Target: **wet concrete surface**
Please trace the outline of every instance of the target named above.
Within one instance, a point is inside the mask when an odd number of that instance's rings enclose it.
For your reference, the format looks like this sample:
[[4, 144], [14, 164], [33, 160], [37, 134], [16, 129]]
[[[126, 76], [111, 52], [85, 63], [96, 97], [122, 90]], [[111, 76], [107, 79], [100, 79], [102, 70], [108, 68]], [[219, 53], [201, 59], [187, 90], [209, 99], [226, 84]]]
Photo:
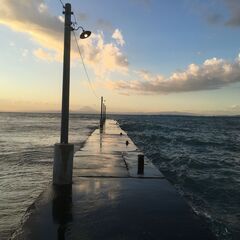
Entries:
[[[75, 153], [74, 160], [74, 178], [78, 177], [87, 176], [124, 177], [163, 178], [163, 176], [159, 170], [145, 157], [144, 175], [137, 175], [137, 166], [138, 156], [141, 152], [140, 151], [128, 136], [118, 125], [116, 121], [108, 120], [102, 132], [99, 131], [99, 129], [94, 132], [88, 140], [84, 148], [79, 151]], [[126, 140], [129, 143], [126, 147]]]
[[[51, 185], [40, 196], [28, 210], [21, 226], [11, 238], [15, 240], [36, 240], [55, 239], [62, 240], [74, 239], [93, 240], [97, 239], [116, 240], [124, 239], [129, 240], [153, 239], [168, 240], [183, 239], [200, 240], [215, 239], [205, 224], [192, 210], [185, 201], [157, 169], [146, 159], [144, 175], [137, 175], [137, 156], [140, 152], [133, 143], [114, 121], [107, 121], [105, 132], [100, 134], [98, 129], [90, 136], [84, 148], [76, 153], [74, 159], [74, 172], [73, 185], [69, 187], [59, 187]], [[128, 140], [130, 144], [126, 148], [125, 141]]]

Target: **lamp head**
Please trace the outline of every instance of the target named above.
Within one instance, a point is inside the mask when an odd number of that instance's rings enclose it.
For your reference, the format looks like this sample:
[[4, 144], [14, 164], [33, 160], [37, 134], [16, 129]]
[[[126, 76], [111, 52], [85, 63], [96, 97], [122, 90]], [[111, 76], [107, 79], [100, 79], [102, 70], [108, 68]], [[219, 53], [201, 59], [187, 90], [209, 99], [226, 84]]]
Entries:
[[80, 35], [81, 40], [82, 39], [86, 39], [87, 38], [91, 35], [91, 31], [85, 31], [84, 28], [81, 34]]

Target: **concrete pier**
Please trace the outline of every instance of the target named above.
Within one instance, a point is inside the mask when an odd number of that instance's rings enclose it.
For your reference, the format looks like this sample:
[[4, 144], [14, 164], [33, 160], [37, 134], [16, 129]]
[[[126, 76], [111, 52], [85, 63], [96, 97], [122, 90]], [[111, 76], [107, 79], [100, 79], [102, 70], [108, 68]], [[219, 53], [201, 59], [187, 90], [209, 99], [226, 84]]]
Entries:
[[[122, 239], [131, 240], [153, 240], [174, 240], [178, 239], [187, 240], [210, 240], [215, 238], [209, 230], [203, 220], [196, 215], [182, 197], [178, 194], [174, 188], [145, 156], [144, 161], [144, 174], [138, 174], [138, 155], [142, 154], [123, 130], [112, 120], [107, 120], [105, 128], [102, 133], [98, 129], [93, 132], [82, 149], [76, 152], [74, 158], [73, 182], [72, 186], [62, 187], [50, 185], [27, 211], [19, 228], [10, 239], [14, 240], [79, 239], [91, 239], [118, 240]], [[126, 141], [130, 142], [127, 146]]]

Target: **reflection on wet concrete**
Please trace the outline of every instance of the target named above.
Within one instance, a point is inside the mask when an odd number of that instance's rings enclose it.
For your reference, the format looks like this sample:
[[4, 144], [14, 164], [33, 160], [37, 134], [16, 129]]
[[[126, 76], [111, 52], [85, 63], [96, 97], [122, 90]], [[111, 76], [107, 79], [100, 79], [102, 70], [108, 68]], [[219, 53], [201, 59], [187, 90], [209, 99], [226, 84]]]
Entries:
[[73, 220], [72, 211], [72, 186], [55, 186], [54, 184], [53, 189], [52, 210], [52, 212], [53, 222], [59, 225], [58, 229], [57, 230], [58, 240], [63, 240], [67, 239], [65, 237], [67, 233], [71, 233], [71, 224]]
[[51, 186], [36, 203], [36, 209], [33, 210], [23, 227], [22, 235], [12, 239], [15, 240], [116, 240], [120, 239], [131, 240], [202, 240], [213, 240], [215, 239], [204, 223], [194, 214], [186, 203], [165, 179], [147, 179], [147, 180], [136, 178], [131, 179], [123, 178], [79, 178], [73, 185], [72, 189], [57, 189]]
[[103, 136], [105, 133], [105, 124], [102, 129], [101, 127], [99, 131], [100, 132], [99, 137], [100, 135], [100, 141], [99, 139], [100, 147], [100, 153], [102, 153], [103, 141]]
[[[134, 144], [124, 131], [113, 121], [108, 120], [106, 123], [106, 128], [96, 130], [89, 138], [85, 145], [81, 150], [76, 152], [74, 158], [74, 169], [73, 174], [74, 178], [79, 177], [138, 177], [145, 178], [143, 177], [154, 178], [164, 178], [160, 171], [152, 164], [145, 155], [144, 168], [144, 174], [139, 175], [137, 171], [138, 161], [138, 155], [141, 153]], [[128, 142], [128, 146], [126, 146], [126, 141]]]
[[103, 133], [105, 133], [105, 128], [106, 130], [105, 125], [105, 124], [99, 128], [100, 134]]

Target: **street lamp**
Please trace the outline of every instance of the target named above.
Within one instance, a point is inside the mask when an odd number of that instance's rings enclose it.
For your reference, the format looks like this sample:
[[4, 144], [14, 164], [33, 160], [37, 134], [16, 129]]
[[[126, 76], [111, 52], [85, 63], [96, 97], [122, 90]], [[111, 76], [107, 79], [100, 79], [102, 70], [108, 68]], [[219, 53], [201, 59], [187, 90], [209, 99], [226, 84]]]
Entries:
[[80, 36], [81, 40], [82, 39], [88, 38], [91, 34], [91, 32], [89, 31], [83, 31]]
[[78, 31], [76, 30], [81, 29], [82, 31], [81, 35], [80, 33], [80, 38], [82, 39], [86, 39], [87, 38], [91, 35], [91, 31], [88, 31], [84, 30], [82, 26], [79, 26], [76, 28], [72, 30]]
[[63, 69], [63, 74], [62, 97], [62, 103], [61, 126], [61, 134], [60, 143], [56, 143], [54, 146], [54, 155], [53, 178], [53, 183], [57, 185], [66, 185], [72, 183], [72, 170], [73, 164], [74, 144], [68, 143], [69, 119], [69, 99], [70, 77], [70, 61], [71, 39], [71, 31], [75, 31], [81, 28], [82, 32], [80, 36], [81, 39], [86, 39], [91, 35], [91, 31], [85, 31], [82, 27], [74, 28], [72, 26], [71, 16], [73, 13], [71, 10], [71, 3], [66, 3], [64, 7], [65, 11], [63, 12], [65, 16], [64, 37], [64, 46]]

